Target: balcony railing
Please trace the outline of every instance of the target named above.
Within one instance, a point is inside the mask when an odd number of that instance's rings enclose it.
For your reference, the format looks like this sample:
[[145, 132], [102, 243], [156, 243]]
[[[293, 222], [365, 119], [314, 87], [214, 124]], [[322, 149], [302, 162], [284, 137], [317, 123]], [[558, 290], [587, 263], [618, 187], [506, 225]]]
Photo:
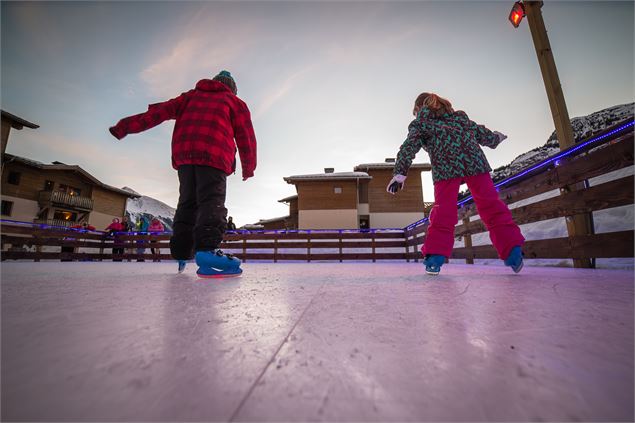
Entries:
[[67, 207], [73, 208], [79, 210], [91, 211], [93, 208], [93, 201], [91, 198], [87, 197], [71, 195], [63, 192], [55, 191], [40, 191], [38, 201], [41, 207], [49, 205]]
[[78, 222], [60, 219], [36, 219], [33, 223], [40, 225], [45, 225], [55, 227], [70, 227], [78, 224]]

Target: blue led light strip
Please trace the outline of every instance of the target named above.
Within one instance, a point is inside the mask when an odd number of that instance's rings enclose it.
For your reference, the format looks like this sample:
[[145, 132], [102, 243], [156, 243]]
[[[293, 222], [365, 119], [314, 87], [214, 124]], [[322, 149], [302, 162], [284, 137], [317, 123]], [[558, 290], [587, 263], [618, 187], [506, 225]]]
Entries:
[[[302, 234], [319, 233], [382, 233], [403, 232], [403, 228], [378, 228], [372, 229], [317, 229], [295, 230], [236, 230], [226, 231], [230, 234], [262, 234], [273, 233], [277, 234], [294, 233]], [[48, 229], [52, 228], [83, 233], [87, 232], [98, 233], [107, 233], [103, 231], [91, 231], [80, 228], [73, 228], [62, 226], [57, 226], [12, 220], [8, 219], [0, 219], [0, 222], [13, 224], [26, 225], [32, 227], [38, 227], [42, 229]], [[142, 234], [160, 235], [173, 233], [168, 231], [158, 232], [150, 232], [132, 231], [130, 232], [115, 232], [115, 234], [131, 234], [135, 235]]]
[[[544, 160], [533, 166], [507, 178], [499, 182], [494, 185], [497, 189], [534, 171], [549, 165], [555, 161], [557, 166], [560, 160], [577, 152], [581, 149], [593, 143], [607, 138], [635, 125], [635, 122], [631, 121], [607, 133], [576, 145]], [[409, 230], [428, 222], [430, 218], [424, 218], [407, 226], [404, 230]], [[456, 203], [458, 207], [461, 207], [474, 199], [471, 195]]]

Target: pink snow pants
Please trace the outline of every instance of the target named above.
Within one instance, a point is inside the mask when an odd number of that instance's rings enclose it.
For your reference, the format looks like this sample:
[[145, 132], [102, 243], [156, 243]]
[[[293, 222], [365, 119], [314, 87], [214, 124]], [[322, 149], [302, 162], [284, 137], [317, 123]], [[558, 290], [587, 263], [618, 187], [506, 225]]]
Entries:
[[477, 175], [440, 181], [434, 184], [434, 191], [435, 203], [430, 214], [430, 223], [422, 250], [424, 257], [428, 254], [450, 256], [454, 245], [454, 229], [458, 221], [457, 210], [457, 200], [459, 188], [463, 180], [467, 185], [475, 202], [479, 215], [489, 231], [489, 236], [500, 258], [506, 259], [514, 246], [522, 246], [525, 240], [518, 226], [513, 220], [512, 215], [506, 204], [500, 199], [489, 173], [485, 172]]

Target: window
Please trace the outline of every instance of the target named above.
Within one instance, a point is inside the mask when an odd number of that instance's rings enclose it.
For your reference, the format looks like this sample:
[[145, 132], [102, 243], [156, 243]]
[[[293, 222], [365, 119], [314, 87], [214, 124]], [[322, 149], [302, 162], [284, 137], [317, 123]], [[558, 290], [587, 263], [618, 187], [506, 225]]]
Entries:
[[1, 214], [7, 216], [11, 216], [11, 215], [13, 203], [14, 202], [2, 200], [1, 205]]
[[66, 193], [72, 196], [80, 196], [81, 194], [81, 189], [76, 188], [61, 184], [59, 187], [59, 191], [62, 192]]
[[10, 184], [17, 185], [19, 185], [20, 181], [20, 176], [22, 175], [18, 172], [12, 171], [8, 173], [8, 178], [7, 182]]
[[54, 185], [54, 181], [46, 180], [44, 186], [44, 191], [53, 191]]
[[337, 194], [341, 194], [342, 192], [342, 188], [340, 187], [334, 187], [334, 193]]
[[77, 213], [75, 213], [67, 211], [59, 210], [55, 210], [54, 216], [53, 219], [58, 220], [62, 220], [66, 221], [73, 222], [77, 221]]

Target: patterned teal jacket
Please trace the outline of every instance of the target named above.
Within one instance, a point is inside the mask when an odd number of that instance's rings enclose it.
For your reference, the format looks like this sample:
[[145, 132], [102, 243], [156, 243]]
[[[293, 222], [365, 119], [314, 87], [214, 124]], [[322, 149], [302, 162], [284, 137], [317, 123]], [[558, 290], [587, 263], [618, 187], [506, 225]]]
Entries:
[[458, 111], [436, 117], [428, 108], [423, 108], [409, 126], [408, 138], [401, 146], [395, 163], [394, 174], [406, 175], [416, 154], [423, 148], [430, 155], [433, 181], [436, 182], [449, 179], [470, 176], [492, 171], [480, 145], [495, 148], [500, 142], [498, 136], [482, 125], [478, 125], [469, 119], [465, 112]]

